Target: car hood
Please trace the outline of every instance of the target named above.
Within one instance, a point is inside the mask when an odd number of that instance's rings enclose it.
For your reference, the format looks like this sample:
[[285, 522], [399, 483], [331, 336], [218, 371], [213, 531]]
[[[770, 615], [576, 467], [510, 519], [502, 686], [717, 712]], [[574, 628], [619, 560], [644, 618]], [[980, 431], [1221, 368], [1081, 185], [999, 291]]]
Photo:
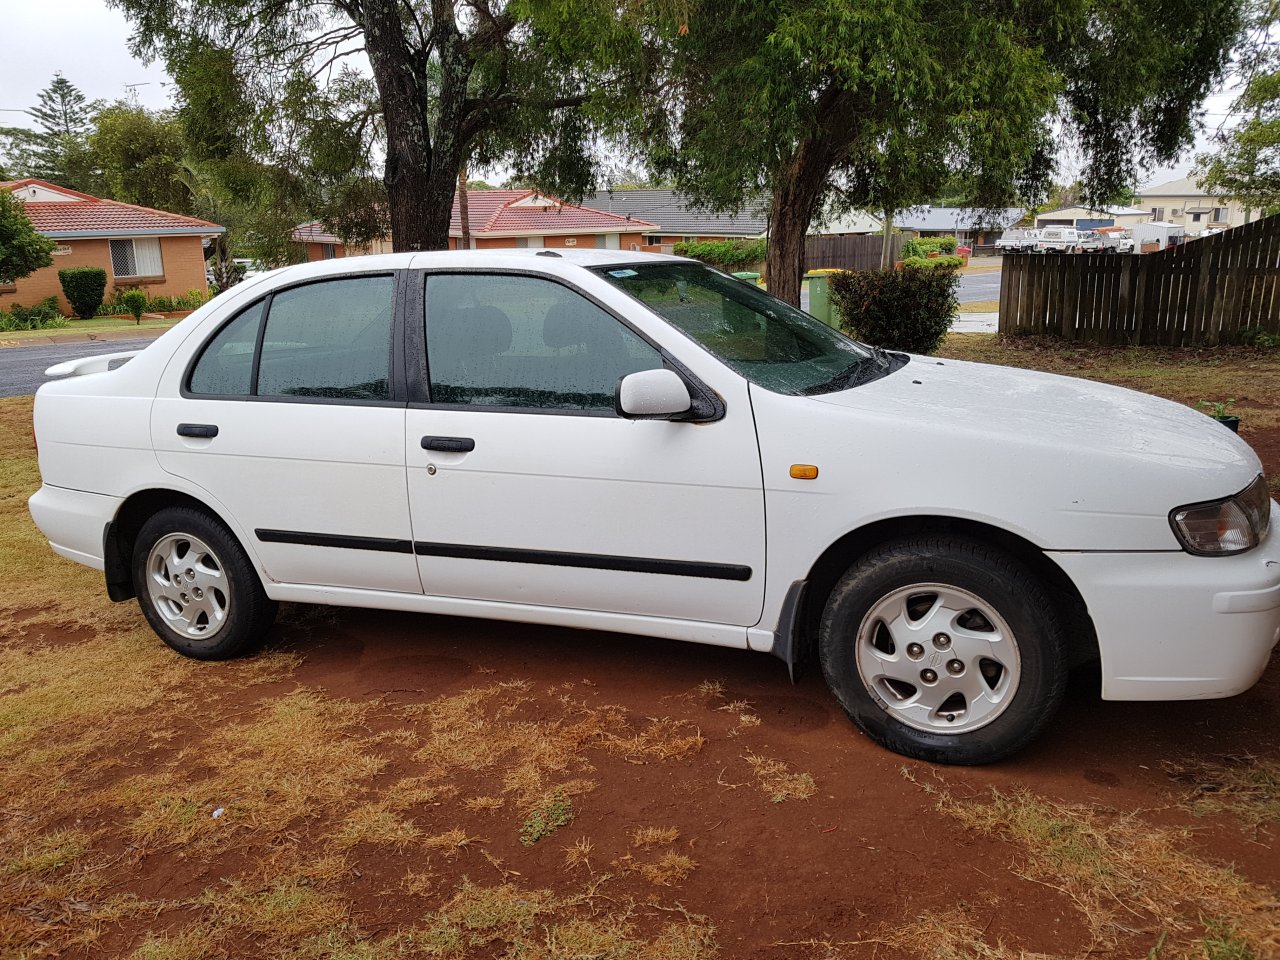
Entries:
[[868, 408], [909, 421], [999, 437], [1003, 443], [1048, 447], [1095, 456], [1134, 458], [1165, 466], [1185, 466], [1238, 476], [1242, 488], [1261, 470], [1254, 451], [1232, 431], [1190, 407], [1140, 392], [1078, 378], [972, 362], [913, 357], [909, 363], [892, 374], [856, 388], [815, 397], [822, 402], [856, 408]]

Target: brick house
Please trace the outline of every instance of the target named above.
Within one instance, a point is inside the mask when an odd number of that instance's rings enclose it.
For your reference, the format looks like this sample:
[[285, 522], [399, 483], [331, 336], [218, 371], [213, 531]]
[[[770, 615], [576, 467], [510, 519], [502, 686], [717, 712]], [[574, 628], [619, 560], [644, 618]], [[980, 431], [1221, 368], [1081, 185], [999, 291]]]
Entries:
[[56, 296], [64, 313], [73, 312], [62, 293], [57, 271], [65, 268], [87, 266], [104, 268], [107, 275], [106, 297], [110, 299], [116, 289], [142, 289], [151, 297], [181, 295], [192, 289], [207, 291], [203, 239], [224, 233], [224, 228], [200, 219], [96, 197], [35, 179], [0, 182], [0, 189], [10, 190], [24, 205], [25, 212], [38, 232], [56, 241], [53, 264], [0, 289], [0, 310], [16, 303], [28, 306], [50, 296]]
[[[643, 245], [645, 234], [657, 229], [657, 224], [632, 217], [565, 203], [530, 190], [473, 190], [468, 192], [469, 223], [472, 249], [529, 248], [587, 248], [633, 250]], [[293, 240], [304, 245], [307, 261], [391, 251], [390, 240], [377, 241], [366, 247], [347, 247], [340, 238], [326, 231], [318, 221], [301, 225], [293, 231]], [[458, 249], [462, 234], [458, 202], [455, 196], [450, 229], [450, 249]]]

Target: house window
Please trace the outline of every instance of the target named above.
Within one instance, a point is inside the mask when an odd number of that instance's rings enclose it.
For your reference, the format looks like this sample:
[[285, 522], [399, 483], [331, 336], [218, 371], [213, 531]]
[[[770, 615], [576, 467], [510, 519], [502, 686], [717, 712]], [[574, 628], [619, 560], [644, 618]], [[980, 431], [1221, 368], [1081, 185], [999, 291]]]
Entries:
[[1228, 222], [1228, 212], [1226, 207], [1218, 207], [1213, 209], [1212, 216], [1212, 221], [1218, 223], [1224, 223]]
[[1163, 221], [1165, 209], [1161, 207], [1153, 207], [1151, 209], [1152, 221]]
[[527, 237], [517, 237], [514, 241], [515, 248], [520, 249], [527, 249], [529, 245]]
[[110, 240], [110, 247], [113, 275], [117, 278], [152, 277], [163, 276], [159, 238], [135, 238], [133, 239]]
[[325, 243], [321, 245], [322, 259], [334, 259], [337, 255], [336, 244], [330, 243]]

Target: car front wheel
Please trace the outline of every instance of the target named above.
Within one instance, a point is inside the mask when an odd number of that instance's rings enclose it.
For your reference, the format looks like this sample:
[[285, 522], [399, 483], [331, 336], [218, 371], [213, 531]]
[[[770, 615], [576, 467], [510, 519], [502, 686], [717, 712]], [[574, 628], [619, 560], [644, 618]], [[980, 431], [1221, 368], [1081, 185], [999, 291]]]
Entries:
[[960, 764], [990, 763], [1010, 755], [1029, 743], [1054, 715], [1065, 691], [1068, 669], [1065, 632], [1052, 600], [1037, 578], [1014, 558], [981, 542], [956, 538], [921, 538], [882, 545], [856, 562], [834, 588], [827, 602], [820, 627], [821, 660], [826, 680], [855, 724], [875, 741], [901, 754], [933, 762]]
[[240, 544], [224, 525], [204, 512], [188, 507], [170, 507], [156, 513], [144, 523], [134, 543], [133, 572], [136, 595], [145, 618], [165, 643], [184, 656], [206, 660], [220, 660], [238, 656], [264, 635], [274, 620], [277, 605], [266, 596], [257, 574]]

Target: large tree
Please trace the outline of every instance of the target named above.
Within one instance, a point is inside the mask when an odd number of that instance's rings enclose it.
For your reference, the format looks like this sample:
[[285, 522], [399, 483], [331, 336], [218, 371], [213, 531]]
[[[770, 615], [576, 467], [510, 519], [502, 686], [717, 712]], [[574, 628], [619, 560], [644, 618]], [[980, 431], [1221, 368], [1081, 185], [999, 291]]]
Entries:
[[54, 241], [36, 232], [24, 209], [23, 203], [15, 198], [10, 191], [0, 189], [0, 284], [8, 284], [52, 263], [51, 252], [55, 245]]
[[977, 208], [1044, 195], [1058, 146], [1072, 140], [1084, 156], [1083, 180], [1088, 197], [1100, 203], [1132, 184], [1143, 165], [1169, 160], [1191, 142], [1197, 109], [1223, 70], [1240, 25], [1240, 0], [996, 0], [964, 4], [948, 0], [761, 0], [750, 5], [688, 0], [674, 12], [659, 6], [647, 27], [661, 64], [629, 130], [658, 171], [675, 177], [681, 189], [719, 208], [733, 209], [763, 190], [772, 195], [768, 273], [771, 291], [798, 303], [806, 230], [829, 192], [838, 187], [845, 202], [877, 211], [915, 202], [922, 177], [962, 178], [968, 200]]
[[192, 212], [191, 195], [181, 178], [182, 164], [186, 149], [182, 126], [170, 111], [149, 111], [136, 103], [120, 101], [98, 110], [87, 138], [87, 149], [94, 167], [101, 195], [124, 202], [186, 214]]
[[[136, 24], [135, 50], [142, 55], [163, 55], [188, 99], [202, 94], [182, 77], [187, 58], [220, 50], [231, 81], [246, 109], [237, 126], [243, 148], [250, 156], [312, 173], [338, 211], [326, 223], [356, 211], [359, 203], [384, 210], [395, 250], [436, 249], [447, 246], [450, 213], [459, 171], [470, 160], [482, 163], [503, 155], [571, 197], [590, 187], [589, 130], [585, 121], [564, 114], [588, 101], [600, 83], [568, 62], [554, 62], [523, 7], [500, 0], [323, 0], [113, 0]], [[367, 57], [371, 78], [342, 65], [357, 52]], [[371, 192], [370, 172], [380, 174]]]
[[58, 72], [48, 86], [40, 92], [37, 103], [27, 111], [38, 127], [30, 141], [30, 152], [26, 159], [25, 174], [75, 189], [92, 190], [94, 173], [88, 153], [87, 139], [91, 129], [95, 104], [90, 104], [78, 88]]

